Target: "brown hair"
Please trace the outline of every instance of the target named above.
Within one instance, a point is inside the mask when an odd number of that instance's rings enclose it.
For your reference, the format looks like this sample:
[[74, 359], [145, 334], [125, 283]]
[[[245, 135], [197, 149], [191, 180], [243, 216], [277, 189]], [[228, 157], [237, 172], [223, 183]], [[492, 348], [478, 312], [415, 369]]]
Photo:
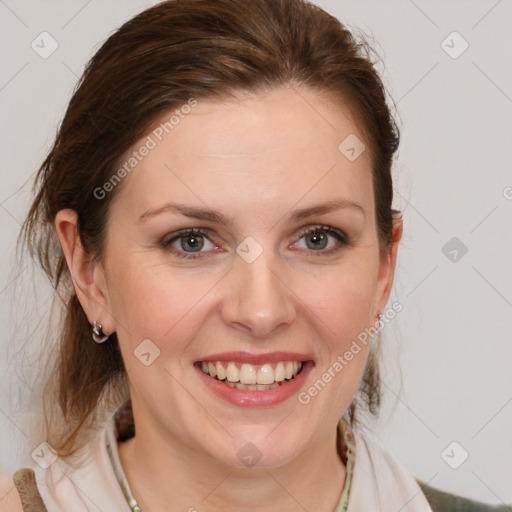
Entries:
[[[39, 170], [34, 187], [37, 193], [19, 236], [28, 247], [31, 255], [42, 267], [63, 303], [58, 357], [48, 378], [44, 393], [47, 440], [63, 458], [71, 455], [84, 444], [84, 434], [97, 423], [101, 411], [116, 406], [126, 393], [126, 375], [116, 335], [100, 346], [91, 340], [91, 328], [75, 293], [54, 225], [55, 214], [62, 209], [69, 208], [77, 211], [79, 236], [86, 250], [101, 260], [109, 207], [121, 184], [99, 201], [93, 191], [109, 180], [124, 154], [163, 114], [184, 104], [190, 99], [222, 98], [238, 92], [259, 92], [285, 85], [303, 86], [342, 100], [350, 106], [366, 139], [372, 157], [377, 229], [381, 254], [386, 254], [392, 231], [392, 189], [391, 164], [399, 139], [398, 130], [386, 102], [385, 90], [371, 59], [372, 52], [365, 42], [358, 42], [339, 21], [316, 6], [301, 0], [169, 0], [148, 9], [130, 20], [110, 36], [88, 63], [72, 97], [51, 149]], [[356, 420], [355, 409], [361, 404], [375, 414], [380, 402], [378, 360], [372, 352], [356, 399], [347, 412], [351, 422]]]

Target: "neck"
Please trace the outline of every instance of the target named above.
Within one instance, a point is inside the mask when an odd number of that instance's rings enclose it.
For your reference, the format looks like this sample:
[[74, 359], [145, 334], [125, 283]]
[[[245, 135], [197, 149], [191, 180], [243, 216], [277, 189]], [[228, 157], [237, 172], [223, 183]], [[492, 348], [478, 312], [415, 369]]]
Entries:
[[322, 439], [287, 465], [272, 469], [241, 469], [229, 467], [199, 453], [175, 440], [162, 441], [153, 431], [137, 424], [137, 436], [119, 445], [119, 457], [132, 492], [143, 512], [162, 510], [170, 512], [204, 510], [211, 512], [222, 512], [237, 510], [276, 512], [284, 510], [314, 510], [320, 512], [332, 512], [339, 501], [347, 472], [336, 450], [337, 434], [336, 428], [328, 437]]

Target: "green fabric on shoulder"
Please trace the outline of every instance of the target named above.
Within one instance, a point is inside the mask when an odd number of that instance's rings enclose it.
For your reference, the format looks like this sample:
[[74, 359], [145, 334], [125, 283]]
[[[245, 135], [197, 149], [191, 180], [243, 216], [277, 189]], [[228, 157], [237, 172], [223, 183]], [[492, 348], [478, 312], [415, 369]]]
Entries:
[[497, 506], [489, 505], [466, 498], [448, 493], [434, 488], [427, 485], [420, 480], [416, 479], [427, 499], [433, 511], [434, 512], [512, 512], [512, 506], [503, 505]]

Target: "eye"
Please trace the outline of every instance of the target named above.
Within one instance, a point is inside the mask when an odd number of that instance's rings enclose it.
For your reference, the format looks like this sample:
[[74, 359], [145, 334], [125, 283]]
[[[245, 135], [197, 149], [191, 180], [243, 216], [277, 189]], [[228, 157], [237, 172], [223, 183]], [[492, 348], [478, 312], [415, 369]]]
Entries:
[[[218, 247], [212, 243], [208, 237], [208, 233], [201, 229], [191, 228], [180, 231], [169, 238], [164, 239], [161, 243], [162, 247], [179, 257], [186, 258], [195, 259], [203, 257], [202, 254], [207, 251]], [[207, 249], [204, 251], [201, 249]]]
[[[220, 248], [210, 240], [209, 232], [199, 228], [185, 229], [173, 234], [169, 237], [164, 238], [160, 243], [164, 249], [181, 258], [196, 259], [202, 258], [204, 254], [214, 249]], [[341, 231], [329, 226], [314, 226], [304, 230], [298, 235], [297, 240], [293, 245], [296, 245], [303, 241], [306, 244], [299, 248], [306, 250], [314, 256], [320, 256], [333, 253], [341, 249], [345, 245], [349, 245], [348, 237]]]
[[[342, 232], [329, 226], [316, 226], [305, 229], [298, 237], [298, 241], [294, 245], [302, 242], [306, 243], [300, 248], [310, 250], [309, 252], [318, 252], [313, 256], [319, 256], [334, 252], [342, 248], [343, 246], [348, 244], [347, 236]], [[330, 243], [329, 238], [336, 240]]]

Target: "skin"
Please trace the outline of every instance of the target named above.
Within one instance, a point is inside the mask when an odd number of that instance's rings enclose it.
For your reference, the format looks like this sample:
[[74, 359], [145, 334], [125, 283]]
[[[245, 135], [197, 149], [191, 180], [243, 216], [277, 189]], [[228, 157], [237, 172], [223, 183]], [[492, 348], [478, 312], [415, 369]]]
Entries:
[[[341, 496], [346, 470], [336, 451], [336, 426], [349, 405], [360, 382], [369, 352], [366, 346], [307, 406], [299, 403], [296, 396], [269, 408], [238, 407], [218, 398], [200, 381], [192, 362], [217, 352], [239, 350], [259, 353], [286, 350], [309, 354], [315, 365], [302, 390], [311, 387], [364, 329], [376, 325], [376, 314], [384, 310], [392, 286], [398, 245], [402, 234], [401, 219], [395, 220], [392, 241], [384, 258], [379, 257], [369, 148], [351, 163], [337, 148], [350, 133], [366, 141], [345, 105], [307, 89], [286, 87], [222, 101], [202, 101], [146, 156], [118, 187], [108, 219], [105, 256], [101, 262], [95, 261], [83, 249], [76, 234], [76, 215], [71, 209], [58, 212], [55, 223], [80, 302], [90, 322], [98, 319], [106, 334], [117, 332], [128, 375], [136, 426], [136, 437], [120, 445], [120, 458], [135, 498], [143, 510], [263, 510], [267, 511], [302, 510], [332, 511]], [[159, 243], [184, 228], [209, 229], [199, 260], [180, 258]], [[189, 218], [170, 211], [139, 221], [141, 214], [171, 201], [218, 211], [233, 219], [233, 226]], [[342, 198], [355, 202], [364, 210], [344, 208], [291, 223], [286, 218], [292, 211]], [[304, 228], [327, 225], [347, 233], [350, 242], [345, 245], [329, 234], [328, 245], [315, 250], [306, 236], [299, 238]], [[238, 245], [250, 235], [263, 247], [263, 253], [250, 265], [235, 252]], [[142, 364], [132, 353], [144, 339], [150, 339], [162, 353], [149, 367]], [[244, 467], [236, 452], [249, 441], [261, 452], [261, 460], [251, 468]], [[177, 237], [171, 247], [184, 254], [192, 250]], [[141, 146], [145, 138], [133, 145], [133, 150]]]

